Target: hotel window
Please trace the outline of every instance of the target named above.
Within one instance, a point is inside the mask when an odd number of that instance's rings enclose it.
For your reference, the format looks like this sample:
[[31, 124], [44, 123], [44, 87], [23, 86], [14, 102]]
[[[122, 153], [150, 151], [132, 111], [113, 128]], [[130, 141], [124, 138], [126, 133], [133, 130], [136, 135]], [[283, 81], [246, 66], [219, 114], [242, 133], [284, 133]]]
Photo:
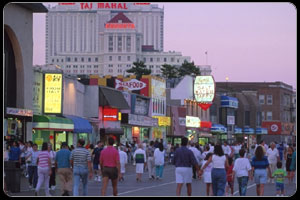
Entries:
[[118, 36], [118, 44], [117, 42], [118, 46], [118, 52], [121, 52], [122, 50], [122, 36]]
[[130, 68], [131, 66], [131, 64], [129, 64], [128, 63], [127, 68]]
[[59, 61], [59, 59], [57, 59], [57, 64]]
[[91, 62], [91, 58], [88, 58], [88, 62]]
[[150, 62], [153, 62], [153, 58], [150, 58]]
[[109, 52], [113, 52], [113, 36], [109, 36], [109, 45], [108, 50]]
[[160, 58], [158, 56], [157, 61], [158, 62], [160, 62]]
[[95, 60], [95, 62], [98, 62], [98, 57], [96, 57]]
[[167, 58], [164, 58], [164, 62], [167, 62]]
[[84, 57], [81, 57], [81, 62], [84, 62]]
[[118, 56], [118, 61], [121, 61], [121, 56]]
[[112, 61], [112, 56], [109, 56], [109, 61]]
[[130, 61], [131, 60], [130, 56], [127, 56], [127, 61]]
[[121, 68], [123, 66], [120, 64], [118, 64], [118, 68]]
[[107, 66], [112, 68], [113, 66], [114, 65], [110, 64]]
[[261, 115], [262, 121], [266, 120], [265, 119], [265, 112], [263, 111], [262, 110]]
[[132, 37], [128, 36], [126, 38], [126, 51], [129, 52], [131, 51], [131, 38]]
[[265, 104], [265, 95], [259, 95], [259, 103], [261, 104]]
[[74, 62], [77, 62], [77, 57], [75, 57], [74, 60]]
[[98, 65], [94, 65], [94, 68], [98, 68]]
[[273, 104], [272, 95], [267, 95], [267, 105], [272, 105]]
[[91, 68], [91, 65], [87, 65], [87, 68]]
[[63, 58], [62, 60], [61, 58], [61, 62], [64, 62]]
[[172, 57], [171, 60], [171, 62], [174, 62], [175, 59]]
[[143, 60], [145, 64], [146, 62], [146, 58], [144, 56]]
[[156, 69], [160, 69], [160, 66], [158, 65], [156, 65]]
[[272, 119], [272, 113], [273, 112], [269, 111], [267, 113], [267, 121], [271, 121]]

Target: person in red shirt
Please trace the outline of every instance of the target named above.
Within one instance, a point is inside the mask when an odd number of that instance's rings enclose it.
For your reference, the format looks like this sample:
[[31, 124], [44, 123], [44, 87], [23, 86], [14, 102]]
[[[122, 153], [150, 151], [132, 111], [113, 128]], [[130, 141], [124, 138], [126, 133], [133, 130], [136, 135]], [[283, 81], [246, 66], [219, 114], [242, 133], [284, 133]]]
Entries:
[[109, 137], [108, 141], [108, 145], [109, 145], [106, 149], [102, 150], [100, 156], [100, 164], [102, 172], [102, 178], [103, 182], [102, 186], [101, 195], [104, 196], [106, 195], [106, 191], [109, 180], [110, 178], [112, 182], [113, 192], [113, 196], [117, 196], [117, 187], [118, 179], [120, 176], [120, 161], [119, 152], [113, 147], [114, 141], [113, 137]]
[[231, 189], [231, 196], [233, 196], [234, 190], [233, 192], [234, 188], [234, 181], [232, 177], [233, 169], [234, 165], [233, 163], [233, 159], [232, 157], [228, 157], [228, 162], [229, 166], [226, 168], [227, 182], [226, 190], [226, 194], [228, 194], [229, 188]]

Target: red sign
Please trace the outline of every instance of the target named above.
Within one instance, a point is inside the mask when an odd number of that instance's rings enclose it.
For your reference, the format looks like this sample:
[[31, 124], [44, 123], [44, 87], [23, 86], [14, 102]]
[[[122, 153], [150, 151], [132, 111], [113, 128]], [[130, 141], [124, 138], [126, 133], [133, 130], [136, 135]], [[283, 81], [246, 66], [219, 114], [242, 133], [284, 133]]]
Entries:
[[105, 107], [103, 109], [103, 121], [117, 121], [118, 119], [118, 109], [115, 108]]
[[105, 26], [106, 29], [134, 29], [135, 27], [136, 26], [132, 23], [124, 23], [120, 24], [116, 23], [107, 23]]
[[268, 121], [264, 121], [263, 123], [262, 121], [262, 128], [267, 128], [268, 130], [268, 134], [271, 135], [280, 135], [282, 131], [281, 124], [281, 122]]
[[132, 79], [129, 81], [123, 82], [117, 79], [116, 80], [116, 84], [115, 88], [117, 89], [121, 87], [126, 88], [129, 90], [140, 90], [146, 87], [147, 85], [147, 84], [143, 82], [136, 79]]
[[204, 110], [206, 110], [213, 104], [209, 103], [198, 103], [198, 106], [202, 108]]
[[[126, 4], [127, 3], [97, 3], [97, 9], [118, 9], [127, 10], [128, 8]], [[93, 3], [80, 3], [80, 7], [82, 10], [89, 9], [89, 10], [93, 9]], [[75, 5], [72, 3], [68, 4], [64, 3], [65, 4], [61, 3], [59, 4], [62, 5]]]
[[200, 127], [203, 128], [211, 128], [212, 124], [210, 121], [201, 121], [200, 123]]

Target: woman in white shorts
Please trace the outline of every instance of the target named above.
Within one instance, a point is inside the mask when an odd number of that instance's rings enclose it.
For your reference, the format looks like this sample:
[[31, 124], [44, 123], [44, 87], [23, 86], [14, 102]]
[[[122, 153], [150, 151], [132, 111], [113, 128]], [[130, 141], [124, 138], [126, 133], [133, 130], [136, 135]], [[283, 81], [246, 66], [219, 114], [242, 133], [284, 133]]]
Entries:
[[[212, 168], [213, 166], [211, 162], [205, 169], [203, 175], [203, 179], [205, 184], [206, 182], [206, 195], [208, 196], [212, 196], [212, 183], [211, 174]], [[205, 158], [202, 166], [204, 166], [208, 159], [213, 155], [212, 153], [208, 153]]]

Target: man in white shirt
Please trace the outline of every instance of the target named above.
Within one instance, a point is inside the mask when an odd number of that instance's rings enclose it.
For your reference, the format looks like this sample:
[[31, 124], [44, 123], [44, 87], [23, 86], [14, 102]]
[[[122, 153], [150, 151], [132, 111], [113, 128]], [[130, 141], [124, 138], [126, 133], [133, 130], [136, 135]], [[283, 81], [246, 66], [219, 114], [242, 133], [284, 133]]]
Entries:
[[119, 181], [124, 181], [124, 175], [126, 170], [125, 166], [127, 163], [128, 158], [127, 157], [127, 153], [124, 151], [125, 149], [124, 145], [123, 147], [122, 145], [119, 150], [120, 164], [121, 170], [120, 168], [121, 173], [121, 177], [119, 177]]
[[143, 149], [143, 145], [140, 143], [138, 146], [138, 148], [134, 153], [133, 157], [135, 161], [136, 165], [136, 167], [137, 179], [136, 177], [137, 182], [141, 182], [141, 178], [144, 171], [144, 165], [148, 164], [147, 163], [147, 160], [145, 151]]
[[[274, 142], [273, 142], [269, 145], [272, 147], [268, 149], [266, 153], [266, 155], [267, 155], [270, 167], [271, 174], [273, 174], [273, 173], [276, 169], [277, 162], [280, 160], [279, 155], [279, 153]], [[272, 183], [274, 183], [274, 179], [272, 177]], [[270, 178], [269, 181], [270, 183]]]
[[[193, 152], [194, 156], [196, 159], [198, 166], [200, 165], [201, 157], [202, 159], [201, 153], [195, 146], [195, 145], [192, 141], [190, 148], [189, 146], [189, 150], [191, 150]], [[196, 179], [196, 169], [193, 165], [193, 178]]]
[[224, 145], [222, 145], [222, 149], [223, 149], [225, 155], [230, 156], [231, 154], [231, 149], [229, 145], [228, 145], [226, 141], [224, 141]]

